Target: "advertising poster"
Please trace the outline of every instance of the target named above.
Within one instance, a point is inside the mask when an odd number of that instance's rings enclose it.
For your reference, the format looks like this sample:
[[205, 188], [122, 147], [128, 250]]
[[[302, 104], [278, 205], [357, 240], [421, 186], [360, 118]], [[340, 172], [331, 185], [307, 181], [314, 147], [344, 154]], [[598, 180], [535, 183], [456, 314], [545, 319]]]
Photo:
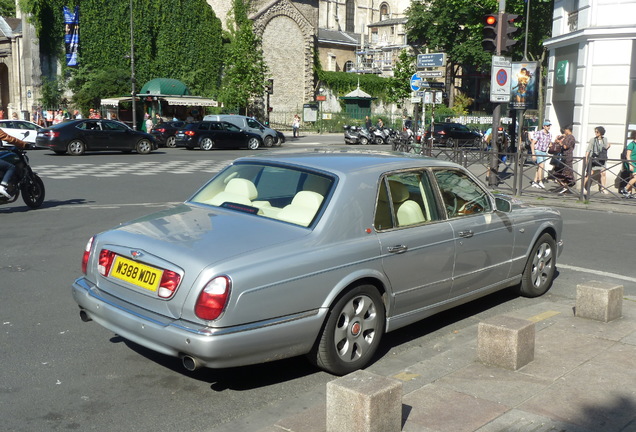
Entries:
[[538, 62], [513, 62], [511, 73], [511, 90], [510, 107], [513, 109], [527, 110], [528, 109], [537, 109], [538, 91]]
[[79, 31], [79, 6], [76, 5], [73, 12], [69, 7], [65, 6], [63, 8], [65, 32], [64, 40], [66, 55], [66, 62], [67, 66], [77, 66], [78, 64]]

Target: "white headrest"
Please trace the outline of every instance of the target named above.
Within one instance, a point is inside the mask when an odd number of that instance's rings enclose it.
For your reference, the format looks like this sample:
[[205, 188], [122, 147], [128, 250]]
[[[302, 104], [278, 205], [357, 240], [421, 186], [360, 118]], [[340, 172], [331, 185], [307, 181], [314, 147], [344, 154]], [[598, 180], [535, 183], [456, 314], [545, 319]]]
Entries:
[[323, 196], [315, 192], [311, 191], [299, 191], [294, 197], [291, 203], [292, 206], [298, 206], [303, 207], [314, 210], [318, 209], [323, 199]]
[[232, 178], [228, 183], [225, 188], [226, 192], [242, 196], [247, 198], [250, 200], [254, 200], [257, 196], [258, 192], [254, 184], [250, 181], [246, 179], [236, 178]]

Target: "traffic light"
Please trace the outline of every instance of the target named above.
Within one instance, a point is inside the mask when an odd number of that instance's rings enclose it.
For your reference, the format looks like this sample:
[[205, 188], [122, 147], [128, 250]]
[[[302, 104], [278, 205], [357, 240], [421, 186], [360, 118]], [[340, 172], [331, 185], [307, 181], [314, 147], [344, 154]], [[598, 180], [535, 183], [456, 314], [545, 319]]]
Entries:
[[484, 22], [483, 35], [482, 46], [485, 51], [495, 53], [497, 50], [498, 24], [498, 16], [494, 14], [484, 15]]
[[267, 81], [266, 88], [266, 92], [269, 94], [273, 94], [273, 79], [268, 79]]
[[520, 29], [515, 26], [515, 22], [519, 17], [519, 15], [507, 13], [503, 13], [501, 23], [501, 41], [500, 52], [506, 52], [513, 46], [518, 42], [511, 37]]

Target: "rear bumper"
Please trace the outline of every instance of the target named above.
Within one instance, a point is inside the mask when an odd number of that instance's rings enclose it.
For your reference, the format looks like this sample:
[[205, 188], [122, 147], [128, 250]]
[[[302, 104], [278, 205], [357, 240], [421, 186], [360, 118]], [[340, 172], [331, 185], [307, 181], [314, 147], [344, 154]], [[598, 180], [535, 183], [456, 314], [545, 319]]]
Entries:
[[157, 352], [174, 357], [190, 356], [198, 360], [202, 366], [213, 368], [232, 367], [260, 363], [305, 354], [311, 350], [325, 318], [327, 310], [319, 309], [244, 325], [226, 328], [212, 328], [181, 320], [170, 320], [131, 305], [125, 304], [100, 292], [98, 288], [82, 276], [72, 284], [72, 294], [81, 309], [90, 318], [102, 326], [127, 339]]

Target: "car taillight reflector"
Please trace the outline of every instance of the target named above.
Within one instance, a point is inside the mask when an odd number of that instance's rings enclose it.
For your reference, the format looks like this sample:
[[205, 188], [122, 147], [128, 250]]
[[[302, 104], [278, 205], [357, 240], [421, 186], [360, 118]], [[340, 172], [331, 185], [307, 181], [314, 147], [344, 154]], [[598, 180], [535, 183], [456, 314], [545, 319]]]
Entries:
[[184, 134], [190, 136], [194, 136], [195, 134], [195, 132], [190, 130], [188, 130], [184, 132]]
[[115, 258], [115, 253], [106, 249], [102, 249], [100, 252], [98, 262], [98, 271], [102, 276], [106, 276], [109, 274], [110, 270]]
[[155, 130], [161, 133], [163, 133], [167, 130], [164, 128], [159, 128], [155, 129]]
[[82, 259], [82, 271], [85, 275], [87, 273], [87, 269], [88, 261], [90, 257], [90, 252], [92, 247], [93, 237], [91, 237], [87, 243]]
[[49, 130], [50, 131], [46, 131], [43, 133], [46, 137], [51, 138], [56, 138], [60, 136], [60, 132], [59, 131], [55, 131]]
[[173, 271], [168, 270], [164, 270], [159, 287], [158, 292], [159, 297], [164, 298], [168, 298], [172, 296], [176, 290], [179, 285], [181, 276], [177, 273]]
[[206, 320], [213, 320], [218, 318], [225, 308], [230, 292], [231, 283], [229, 278], [225, 276], [219, 276], [209, 281], [199, 295], [195, 307], [195, 314], [200, 318]]
[[439, 132], [440, 135], [445, 135], [446, 133], [446, 132], [442, 130], [442, 131]]

